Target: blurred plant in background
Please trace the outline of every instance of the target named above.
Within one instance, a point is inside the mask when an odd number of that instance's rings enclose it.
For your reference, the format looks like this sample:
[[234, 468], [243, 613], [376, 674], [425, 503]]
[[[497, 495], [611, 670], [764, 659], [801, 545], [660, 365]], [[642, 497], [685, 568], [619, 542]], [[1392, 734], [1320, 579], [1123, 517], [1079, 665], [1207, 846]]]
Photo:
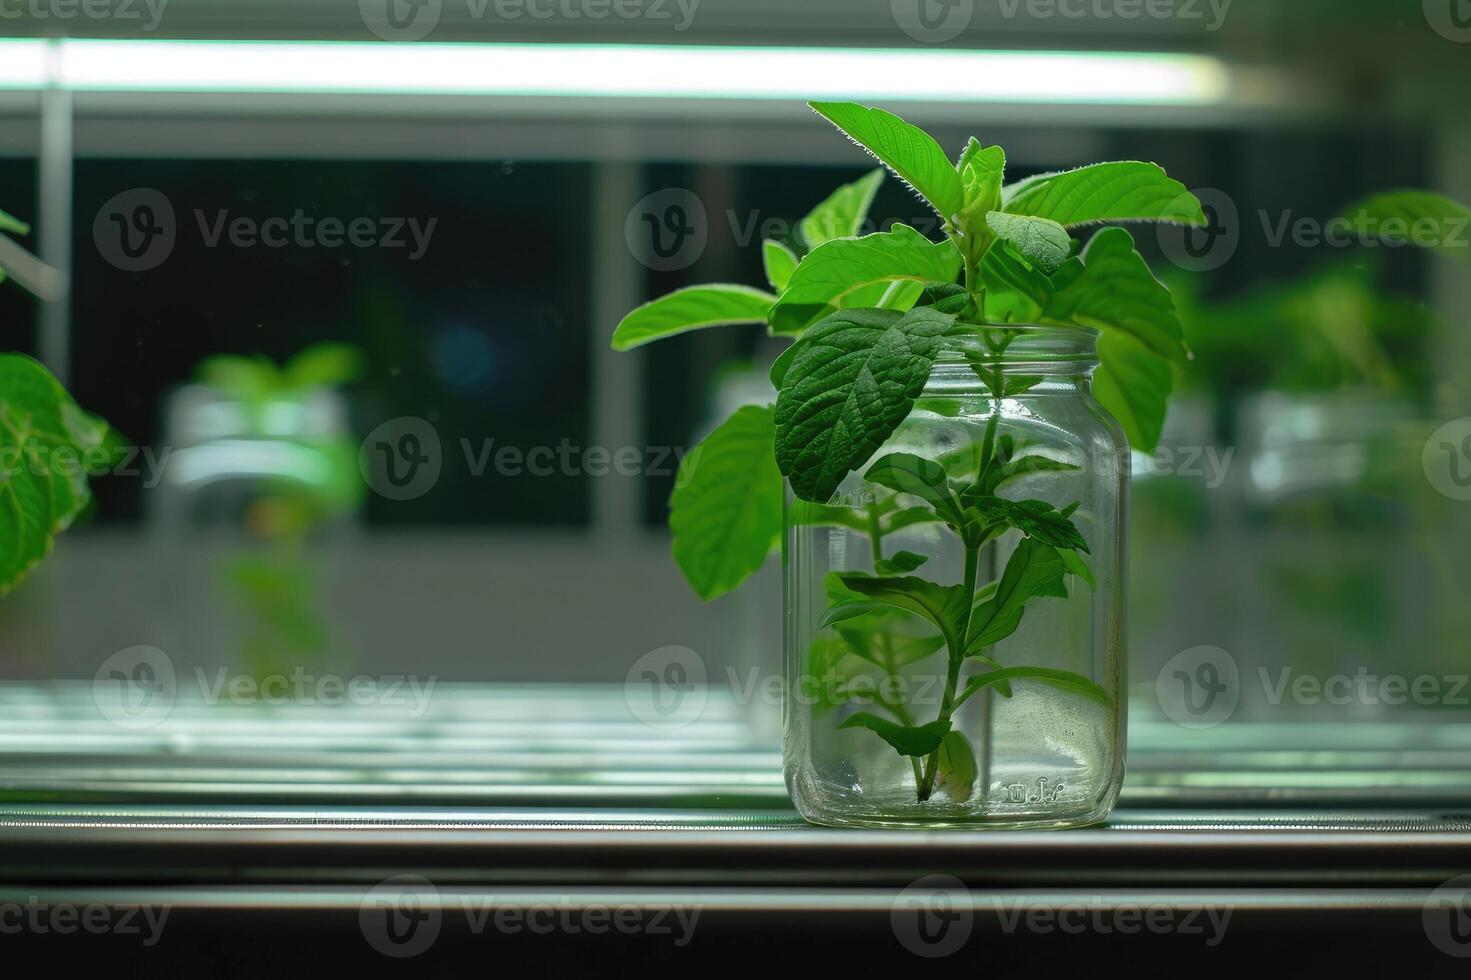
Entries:
[[239, 618], [240, 653], [246, 668], [260, 676], [275, 673], [306, 660], [320, 659], [330, 651], [332, 637], [324, 612], [320, 570], [311, 562], [307, 543], [316, 533], [357, 511], [366, 492], [358, 471], [356, 443], [345, 433], [315, 431], [294, 421], [309, 414], [311, 400], [360, 379], [364, 353], [353, 345], [331, 342], [308, 347], [280, 366], [264, 356], [216, 355], [200, 363], [195, 381], [231, 402], [239, 420], [238, 438], [288, 441], [314, 458], [301, 469], [318, 475], [310, 480], [265, 477], [259, 493], [248, 502], [243, 516], [247, 542], [214, 571], [219, 585], [230, 596]]
[[[1179, 374], [1183, 409], [1167, 423], [1167, 444], [1233, 447], [1237, 460], [1225, 494], [1209, 494], [1198, 480], [1144, 478], [1136, 488], [1135, 555], [1148, 554], [1134, 563], [1138, 612], [1152, 654], [1168, 655], [1192, 643], [1183, 624], [1200, 618], [1237, 623], [1236, 652], [1245, 666], [1327, 673], [1361, 667], [1404, 673], [1445, 669], [1460, 662], [1471, 619], [1456, 589], [1469, 574], [1454, 502], [1434, 490], [1421, 467], [1427, 436], [1444, 421], [1435, 386], [1437, 338], [1446, 327], [1431, 307], [1390, 287], [1383, 253], [1363, 248], [1334, 258], [1293, 279], [1261, 283], [1236, 296], [1208, 300], [1202, 278], [1180, 275], [1170, 280], [1185, 334], [1196, 356]], [[1454, 201], [1422, 191], [1396, 191], [1371, 197], [1346, 210], [1343, 220], [1365, 246], [1416, 244], [1444, 256], [1467, 259], [1467, 248], [1457, 247], [1471, 212]], [[1240, 589], [1212, 599], [1180, 596], [1179, 575], [1203, 548], [1222, 561], [1238, 561]], [[1380, 229], [1439, 228], [1440, 236], [1402, 234], [1397, 241], [1381, 240]], [[1196, 539], [1178, 563], [1162, 560], [1183, 535]]]

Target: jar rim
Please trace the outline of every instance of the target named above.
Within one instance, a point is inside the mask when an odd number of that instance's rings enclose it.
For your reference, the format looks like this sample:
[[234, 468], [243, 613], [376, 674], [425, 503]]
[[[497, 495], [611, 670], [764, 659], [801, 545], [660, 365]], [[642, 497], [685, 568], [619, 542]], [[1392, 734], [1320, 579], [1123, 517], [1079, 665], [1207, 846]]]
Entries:
[[1096, 342], [1100, 332], [1089, 327], [1007, 323], [1003, 324], [974, 324], [979, 330], [1003, 331], [1013, 334], [1004, 350], [997, 350], [986, 342], [985, 335], [979, 332], [954, 335], [938, 360], [942, 362], [964, 362], [979, 358], [986, 362], [1002, 365], [1025, 363], [1068, 363], [1097, 364]]

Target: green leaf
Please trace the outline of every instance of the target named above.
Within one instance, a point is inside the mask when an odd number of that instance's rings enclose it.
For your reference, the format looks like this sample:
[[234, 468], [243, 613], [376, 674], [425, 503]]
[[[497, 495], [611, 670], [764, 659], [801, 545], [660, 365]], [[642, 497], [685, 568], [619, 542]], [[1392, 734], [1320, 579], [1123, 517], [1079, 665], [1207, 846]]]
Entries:
[[105, 422], [83, 413], [60, 383], [42, 364], [23, 354], [0, 354], [0, 596], [14, 588], [50, 551], [55, 535], [69, 527], [91, 500], [88, 477], [103, 472], [116, 462], [116, 439]]
[[852, 695], [846, 690], [846, 683], [850, 678], [866, 669], [867, 665], [848, 645], [842, 637], [828, 634], [815, 636], [808, 649], [805, 669], [807, 682], [812, 688], [808, 693], [814, 698], [813, 708], [819, 712], [828, 711], [848, 701]]
[[1166, 416], [1168, 398], [1173, 386], [1173, 373], [1168, 363], [1131, 337], [1108, 333], [1097, 340], [1099, 364], [1093, 375], [1093, 392], [1095, 397], [1120, 423], [1132, 448], [1149, 453], [1157, 446]]
[[1158, 221], [1203, 226], [1208, 223], [1199, 201], [1183, 184], [1168, 177], [1163, 169], [1152, 163], [1124, 161], [1098, 164], [1070, 171], [1036, 176], [1007, 187], [1003, 193], [1004, 211], [1047, 218], [1067, 227], [1110, 221]]
[[896, 673], [904, 667], [932, 656], [944, 646], [944, 638], [937, 634], [914, 636], [887, 632], [893, 625], [893, 620], [876, 619], [871, 621], [851, 619], [835, 629], [855, 655], [891, 673]]
[[1003, 381], [1003, 392], [1002, 397], [1014, 397], [1030, 390], [1045, 380], [1043, 376], [1008, 376]]
[[1004, 150], [998, 146], [983, 148], [977, 139], [971, 138], [957, 165], [963, 186], [964, 204], [957, 217], [956, 223], [962, 234], [962, 247], [973, 263], [981, 257], [994, 239], [987, 217], [989, 213], [1000, 209], [1006, 159]]
[[984, 523], [1014, 528], [1031, 537], [1060, 548], [1070, 548], [1088, 553], [1089, 549], [1084, 538], [1070, 519], [1070, 511], [1057, 511], [1051, 504], [1041, 500], [1014, 501], [992, 496], [973, 496], [969, 489], [961, 495], [962, 504], [976, 513]]
[[942, 519], [932, 508], [925, 506], [918, 506], [899, 510], [884, 519], [883, 532], [889, 534], [914, 526], [935, 523], [943, 523]]
[[799, 262], [798, 256], [782, 243], [774, 240], [764, 240], [763, 245], [763, 262], [766, 278], [773, 289], [779, 292], [786, 288]]
[[864, 475], [864, 479], [901, 493], [917, 496], [929, 503], [944, 521], [958, 526], [964, 522], [962, 508], [950, 488], [945, 467], [941, 464], [907, 453], [888, 454], [875, 462]]
[[1097, 590], [1097, 580], [1092, 570], [1085, 561], [1076, 551], [1069, 549], [1059, 549], [1058, 553], [1067, 571], [1083, 579], [1093, 590]]
[[921, 195], [946, 222], [965, 204], [960, 175], [938, 143], [926, 132], [883, 110], [845, 102], [812, 102], [810, 106], [874, 156]]
[[926, 556], [911, 552], [902, 550], [887, 559], [882, 559], [875, 563], [875, 574], [882, 576], [900, 575], [914, 571], [923, 565], [930, 559]]
[[839, 729], [867, 728], [877, 734], [903, 756], [926, 757], [937, 749], [945, 735], [950, 731], [951, 723], [948, 719], [917, 727], [902, 726], [868, 712], [857, 712], [838, 726]]
[[877, 285], [881, 297], [890, 283], [899, 280], [930, 281], [953, 281], [959, 274], [961, 260], [952, 242], [933, 243], [908, 225], [895, 224], [891, 231], [856, 238], [836, 239], [817, 247], [799, 264], [770, 314], [771, 330], [778, 334], [797, 334], [839, 309], [875, 305], [879, 300], [864, 293]]
[[760, 568], [780, 540], [782, 532], [783, 489], [773, 456], [774, 435], [773, 410], [769, 407], [744, 406], [684, 458], [670, 502], [669, 524], [673, 535], [673, 553], [689, 584], [706, 601], [733, 589]]
[[871, 528], [869, 521], [864, 515], [848, 507], [823, 504], [798, 499], [793, 502], [788, 518], [792, 526], [830, 526], [841, 527], [857, 532], [867, 534]]
[[1040, 682], [1082, 696], [1106, 706], [1112, 702], [1106, 691], [1094, 681], [1077, 673], [1047, 668], [1023, 667], [1009, 667], [970, 677], [960, 696], [956, 700], [957, 707], [985, 687], [1019, 680]]
[[1182, 363], [1185, 351], [1182, 332], [1169, 291], [1154, 277], [1141, 255], [1135, 250], [1133, 237], [1125, 229], [1112, 227], [1099, 230], [1082, 255], [1083, 269], [1060, 272], [1058, 276], [1072, 276], [1069, 282], [1056, 290], [1047, 302], [1043, 315], [1047, 322], [1082, 326], [1132, 337], [1158, 355]]
[[[985, 290], [985, 317], [988, 322], [999, 324], [1009, 323], [1034, 324], [1043, 322], [1045, 308], [1055, 291], [1054, 279], [1026, 263], [1011, 248], [994, 246], [986, 252], [979, 265], [979, 279]], [[1059, 270], [1059, 278], [1075, 276], [1081, 272], [1081, 262], [1070, 261]]]
[[612, 345], [615, 350], [625, 351], [662, 338], [702, 328], [743, 323], [764, 323], [776, 297], [761, 290], [735, 284], [712, 284], [684, 288], [639, 307], [626, 315], [615, 330]]
[[1054, 274], [1069, 257], [1072, 240], [1066, 228], [1050, 219], [992, 211], [986, 217], [987, 224], [998, 239], [1008, 244], [1031, 265], [1048, 276]]
[[1471, 226], [1471, 210], [1450, 198], [1424, 190], [1398, 190], [1374, 195], [1358, 202], [1346, 211], [1344, 217], [1358, 234], [1367, 238], [1376, 238], [1392, 244], [1412, 244], [1422, 247], [1443, 250], [1460, 258], [1471, 256], [1471, 238], [1467, 235]]
[[279, 392], [286, 384], [281, 370], [271, 359], [261, 356], [216, 355], [203, 359], [196, 368], [195, 376], [198, 381], [243, 401], [257, 401]]
[[877, 191], [884, 178], [883, 168], [877, 168], [858, 180], [840, 187], [810, 212], [798, 225], [799, 235], [809, 250], [834, 239], [858, 236], [868, 214]]
[[1071, 472], [1080, 470], [1079, 466], [1038, 454], [1034, 454], [1017, 459], [1002, 467], [996, 485], [991, 491], [1011, 480], [1038, 473], [1059, 472]]
[[873, 305], [877, 308], [905, 312], [914, 307], [925, 292], [925, 286], [916, 280], [899, 279], [888, 284], [884, 292]]
[[0, 232], [21, 235], [27, 235], [30, 231], [30, 226], [0, 209]]
[[951, 282], [925, 283], [913, 305], [931, 307], [939, 311], [961, 317], [975, 313], [974, 297], [961, 285]]
[[901, 315], [891, 311], [855, 310], [834, 314], [810, 330], [784, 375], [776, 409], [776, 457], [781, 473], [788, 478], [797, 497], [821, 503], [829, 499], [847, 473], [864, 463], [908, 415], [927, 380], [943, 336], [955, 318], [925, 307]]
[[969, 601], [962, 586], [943, 586], [914, 576], [894, 577], [874, 577], [858, 573], [839, 573], [839, 577], [846, 588], [871, 600], [919, 615], [937, 627], [945, 637], [959, 640], [958, 632]]
[[850, 622], [861, 617], [866, 617], [878, 611], [885, 611], [885, 604], [877, 602], [857, 601], [859, 602], [843, 602], [829, 607], [817, 624], [819, 629], [834, 627], [838, 624]]
[[980, 653], [1014, 633], [1020, 624], [1027, 601], [1042, 594], [1061, 578], [1066, 570], [1056, 548], [1028, 536], [1023, 539], [1011, 556], [994, 593], [973, 610], [965, 648], [966, 656]]
[[355, 345], [339, 342], [324, 342], [309, 346], [292, 357], [283, 368], [283, 380], [288, 388], [297, 389], [312, 387], [337, 387], [349, 384], [359, 379], [363, 369], [365, 359], [363, 351]]
[[937, 768], [939, 784], [954, 801], [966, 801], [973, 791], [978, 770], [974, 752], [965, 736], [957, 731], [949, 731], [942, 739], [938, 749]]

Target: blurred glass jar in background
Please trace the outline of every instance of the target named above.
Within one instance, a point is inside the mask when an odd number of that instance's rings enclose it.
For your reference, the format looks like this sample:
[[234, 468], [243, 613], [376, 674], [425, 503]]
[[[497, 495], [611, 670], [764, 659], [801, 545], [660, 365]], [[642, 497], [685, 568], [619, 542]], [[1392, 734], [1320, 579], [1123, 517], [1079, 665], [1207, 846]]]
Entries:
[[322, 661], [337, 645], [328, 608], [332, 558], [349, 532], [365, 491], [345, 397], [337, 387], [356, 377], [357, 352], [341, 345], [319, 345], [279, 368], [261, 358], [216, 357], [202, 364], [198, 382], [171, 393], [165, 405], [165, 444], [171, 452], [164, 480], [149, 498], [148, 527], [167, 592], [158, 599], [167, 606], [173, 654], [199, 665], [230, 666], [260, 675], [282, 673]]
[[1242, 537], [1251, 566], [1241, 585], [1245, 606], [1234, 648], [1243, 679], [1242, 717], [1312, 716], [1314, 712], [1340, 718], [1345, 710], [1359, 717], [1378, 717], [1396, 706], [1379, 697], [1377, 683], [1333, 686], [1336, 678], [1400, 676], [1407, 678], [1438, 669], [1433, 627], [1437, 619], [1438, 576], [1421, 530], [1438, 525], [1420, 466], [1419, 409], [1408, 397], [1367, 389], [1310, 394], [1262, 393], [1242, 403], [1238, 426], [1247, 467], [1240, 500]]

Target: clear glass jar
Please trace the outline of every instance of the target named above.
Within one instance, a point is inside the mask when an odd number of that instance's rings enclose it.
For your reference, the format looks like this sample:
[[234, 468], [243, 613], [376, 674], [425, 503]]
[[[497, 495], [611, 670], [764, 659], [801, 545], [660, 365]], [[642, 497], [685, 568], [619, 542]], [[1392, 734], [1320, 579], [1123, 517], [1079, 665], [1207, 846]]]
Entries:
[[943, 354], [909, 417], [868, 463], [849, 475], [826, 506], [788, 499], [784, 556], [786, 688], [784, 751], [786, 783], [799, 812], [816, 824], [868, 827], [1061, 828], [1099, 822], [1116, 803], [1125, 767], [1124, 537], [1130, 450], [1121, 428], [1093, 397], [1094, 333], [1082, 330], [1010, 326], [977, 330], [961, 350]]

